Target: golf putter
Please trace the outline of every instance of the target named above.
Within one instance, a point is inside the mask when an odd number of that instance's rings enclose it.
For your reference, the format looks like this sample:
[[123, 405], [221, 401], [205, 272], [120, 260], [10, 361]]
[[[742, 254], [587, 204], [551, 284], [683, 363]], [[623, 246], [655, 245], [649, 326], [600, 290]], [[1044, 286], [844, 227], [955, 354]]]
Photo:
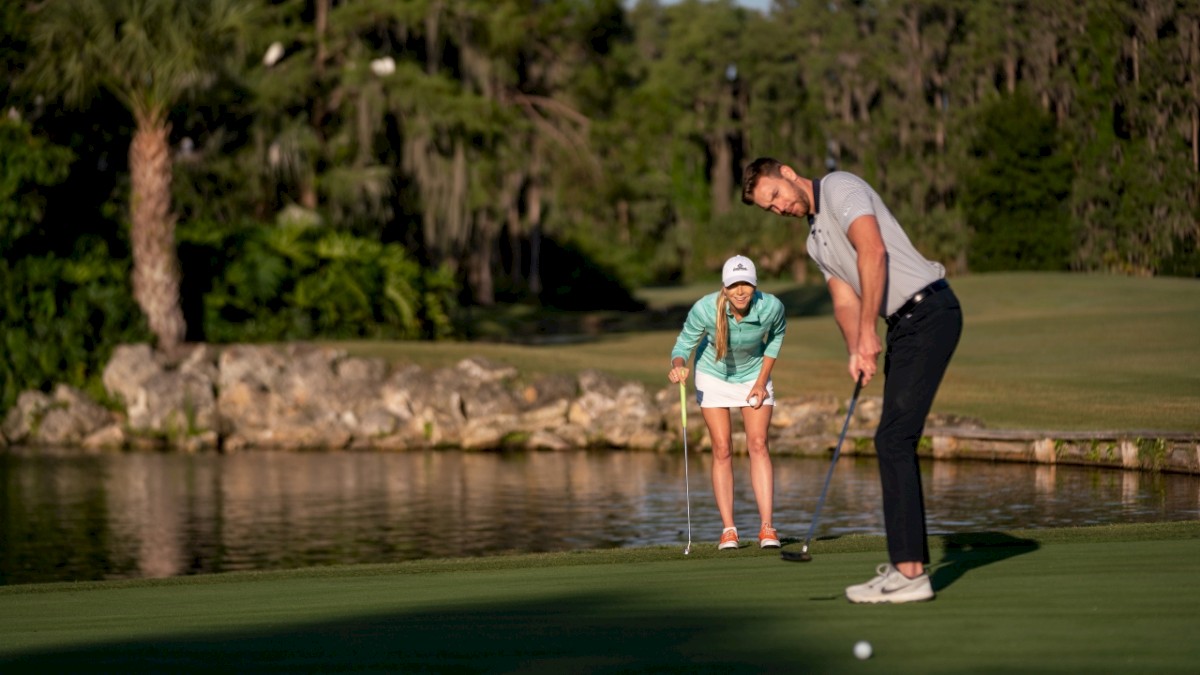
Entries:
[[808, 562], [812, 560], [809, 548], [826, 497], [833, 471], [840, 455], [841, 448], [847, 433], [849, 424], [856, 406], [857, 401], [863, 385], [863, 379], [860, 373], [849, 405], [849, 409], [825, 479], [823, 488], [802, 548], [799, 552], [781, 551], [782, 560], [792, 562]]
[[680, 386], [681, 419], [682, 423], [682, 432], [685, 463], [684, 461], [685, 475], [685, 491], [687, 507], [688, 542], [683, 555], [689, 555], [692, 543], [692, 531], [690, 511], [690, 490], [688, 472], [688, 450], [686, 384], [681, 381]]

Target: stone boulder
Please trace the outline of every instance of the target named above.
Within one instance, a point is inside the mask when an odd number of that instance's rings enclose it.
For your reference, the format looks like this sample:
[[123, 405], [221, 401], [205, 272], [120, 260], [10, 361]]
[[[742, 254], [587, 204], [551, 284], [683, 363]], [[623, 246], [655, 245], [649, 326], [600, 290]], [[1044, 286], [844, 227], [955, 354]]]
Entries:
[[181, 449], [194, 450], [215, 448], [217, 442], [218, 426], [215, 386], [217, 374], [215, 350], [207, 345], [187, 345], [170, 355], [155, 351], [145, 344], [118, 346], [103, 373], [102, 380], [109, 394], [124, 403], [129, 433], [143, 438], [160, 439], [169, 446]]
[[581, 428], [589, 446], [659, 448], [663, 443], [664, 419], [653, 398], [640, 383], [625, 382], [605, 373], [590, 369], [581, 372], [578, 377], [579, 394], [569, 407], [568, 422]]
[[[349, 446], [353, 435], [345, 422], [356, 421], [347, 415], [334, 363], [345, 355], [335, 350], [307, 345], [292, 344], [283, 346], [236, 345], [225, 348], [218, 359], [217, 408], [219, 425], [225, 450], [234, 451], [249, 447], [288, 449], [322, 448], [339, 449]], [[347, 393], [346, 400], [354, 398]]]
[[414, 367], [404, 367], [392, 374], [383, 385], [380, 392], [386, 410], [396, 416], [399, 422], [396, 434], [379, 440], [385, 446], [394, 447], [407, 443], [420, 447], [461, 447], [467, 449], [487, 449], [500, 447], [521, 428], [520, 415], [522, 404], [513, 382], [517, 375], [516, 369], [497, 364], [486, 359], [476, 357], [462, 360], [453, 367], [429, 371]]
[[63, 384], [58, 384], [51, 395], [35, 390], [25, 391], [20, 394], [16, 405], [8, 411], [3, 426], [3, 434], [12, 444], [41, 445], [80, 445], [92, 435], [117, 423], [118, 416], [93, 401], [82, 390]]

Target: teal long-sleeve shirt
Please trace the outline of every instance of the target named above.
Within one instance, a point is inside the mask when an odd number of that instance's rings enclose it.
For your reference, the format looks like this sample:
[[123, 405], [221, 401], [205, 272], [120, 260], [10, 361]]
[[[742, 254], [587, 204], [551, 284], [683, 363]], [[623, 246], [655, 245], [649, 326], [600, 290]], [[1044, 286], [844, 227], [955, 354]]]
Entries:
[[785, 310], [781, 301], [773, 295], [757, 291], [753, 295], [746, 317], [739, 323], [728, 308], [729, 343], [724, 360], [718, 362], [715, 357], [716, 351], [715, 344], [717, 301], [720, 290], [702, 297], [691, 307], [671, 354], [671, 359], [678, 357], [687, 362], [692, 350], [696, 350], [695, 369], [730, 382], [744, 383], [756, 380], [760, 371], [764, 357], [778, 358], [786, 328]]

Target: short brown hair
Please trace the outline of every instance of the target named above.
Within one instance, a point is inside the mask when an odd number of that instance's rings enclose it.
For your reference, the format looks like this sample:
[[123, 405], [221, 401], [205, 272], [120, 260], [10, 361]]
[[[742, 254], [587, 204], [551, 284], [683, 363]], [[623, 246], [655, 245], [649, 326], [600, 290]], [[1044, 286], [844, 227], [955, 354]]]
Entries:
[[743, 204], [754, 205], [753, 195], [759, 180], [764, 175], [775, 178], [781, 177], [781, 171], [782, 163], [770, 157], [760, 157], [747, 166], [743, 175], [742, 198]]

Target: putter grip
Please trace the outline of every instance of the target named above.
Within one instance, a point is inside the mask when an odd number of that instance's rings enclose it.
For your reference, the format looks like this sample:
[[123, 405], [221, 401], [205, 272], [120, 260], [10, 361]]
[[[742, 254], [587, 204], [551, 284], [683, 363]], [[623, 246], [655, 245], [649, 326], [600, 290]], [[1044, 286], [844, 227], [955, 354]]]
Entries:
[[680, 382], [680, 392], [681, 414], [682, 425], [686, 430], [687, 422], [686, 386], [684, 382]]

